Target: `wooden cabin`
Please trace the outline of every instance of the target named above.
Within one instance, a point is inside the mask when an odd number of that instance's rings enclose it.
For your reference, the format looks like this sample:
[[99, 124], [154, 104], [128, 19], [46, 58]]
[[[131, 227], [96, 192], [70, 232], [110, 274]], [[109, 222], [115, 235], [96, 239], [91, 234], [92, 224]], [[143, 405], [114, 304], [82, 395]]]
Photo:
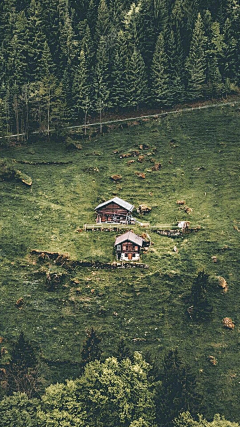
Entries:
[[134, 206], [127, 202], [117, 197], [109, 200], [97, 206], [95, 209], [97, 215], [96, 222], [99, 223], [103, 222], [104, 223], [114, 223], [133, 224], [134, 220], [132, 217], [132, 213]]
[[138, 261], [140, 258], [140, 251], [143, 246], [144, 241], [141, 237], [130, 231], [128, 231], [122, 235], [118, 236], [115, 241], [115, 248], [116, 252], [117, 260], [126, 261]]

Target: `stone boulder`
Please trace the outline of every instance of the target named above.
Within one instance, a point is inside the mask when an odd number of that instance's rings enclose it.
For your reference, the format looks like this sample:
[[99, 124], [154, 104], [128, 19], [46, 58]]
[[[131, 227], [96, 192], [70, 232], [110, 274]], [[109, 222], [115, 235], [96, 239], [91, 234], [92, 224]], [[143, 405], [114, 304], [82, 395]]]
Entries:
[[227, 317], [223, 318], [225, 319], [222, 319], [223, 326], [229, 329], [233, 330], [235, 327], [235, 325], [231, 318]]

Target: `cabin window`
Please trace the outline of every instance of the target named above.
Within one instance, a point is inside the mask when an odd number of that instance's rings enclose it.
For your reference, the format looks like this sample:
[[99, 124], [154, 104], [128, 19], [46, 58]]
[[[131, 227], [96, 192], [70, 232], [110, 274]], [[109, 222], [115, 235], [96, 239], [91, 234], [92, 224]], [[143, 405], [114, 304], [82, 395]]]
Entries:
[[117, 245], [117, 251], [121, 251], [121, 245]]
[[138, 251], [138, 246], [135, 246], [135, 251]]
[[127, 250], [126, 245], [123, 245], [123, 251], [126, 251]]

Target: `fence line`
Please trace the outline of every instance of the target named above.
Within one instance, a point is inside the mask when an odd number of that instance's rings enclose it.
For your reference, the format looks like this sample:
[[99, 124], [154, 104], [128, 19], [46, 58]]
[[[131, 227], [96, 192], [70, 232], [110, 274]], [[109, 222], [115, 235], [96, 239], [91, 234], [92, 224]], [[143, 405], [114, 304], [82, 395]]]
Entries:
[[[69, 126], [62, 128], [63, 130], [67, 129], [71, 130], [72, 129], [89, 128], [89, 127], [106, 125], [111, 124], [131, 121], [143, 119], [148, 118], [156, 118], [165, 116], [170, 114], [174, 114], [188, 112], [192, 111], [197, 110], [212, 108], [216, 108], [226, 106], [230, 106], [228, 105], [234, 106], [240, 103], [240, 101], [230, 101], [228, 102], [223, 102], [219, 103], [202, 105], [202, 106], [182, 108], [170, 111], [167, 111], [148, 115], [144, 115], [136, 117], [131, 117], [123, 119], [119, 119], [102, 122], [95, 122], [86, 124]], [[1, 139], [17, 137], [26, 135], [26, 133], [21, 133], [19, 134], [7, 135], [0, 138]], [[31, 134], [39, 134], [43, 131], [35, 131]], [[54, 131], [57, 129], [49, 129], [49, 133]]]

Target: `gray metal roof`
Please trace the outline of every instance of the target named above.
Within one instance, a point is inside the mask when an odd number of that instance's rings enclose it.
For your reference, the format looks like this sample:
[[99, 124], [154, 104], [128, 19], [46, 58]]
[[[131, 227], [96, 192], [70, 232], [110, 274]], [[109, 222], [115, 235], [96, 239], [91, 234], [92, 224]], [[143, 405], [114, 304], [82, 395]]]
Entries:
[[142, 246], [143, 244], [143, 239], [141, 237], [130, 231], [128, 231], [122, 235], [118, 236], [115, 241], [115, 246], [122, 243], [127, 240], [132, 242], [138, 245], [138, 246]]
[[125, 201], [120, 198], [116, 197], [114, 197], [114, 198], [102, 203], [98, 205], [95, 209], [96, 210], [109, 204], [110, 203], [114, 202], [115, 203], [131, 212], [133, 211], [134, 207], [134, 205], [132, 205], [129, 203]]

